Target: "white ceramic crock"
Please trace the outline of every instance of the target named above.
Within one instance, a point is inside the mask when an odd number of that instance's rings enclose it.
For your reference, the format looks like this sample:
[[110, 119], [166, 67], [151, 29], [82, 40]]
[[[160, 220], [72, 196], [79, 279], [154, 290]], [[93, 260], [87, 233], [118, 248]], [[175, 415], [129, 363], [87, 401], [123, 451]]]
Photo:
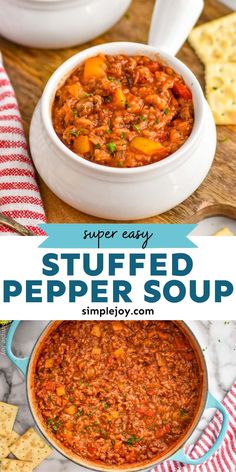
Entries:
[[[72, 206], [86, 213], [102, 218], [127, 221], [149, 217], [162, 213], [178, 205], [196, 190], [207, 174], [210, 168], [214, 157], [216, 145], [216, 132], [213, 118], [196, 77], [185, 65], [167, 52], [175, 53], [182, 43], [199, 15], [202, 7], [202, 0], [178, 0], [178, 9], [169, 7], [176, 5], [175, 0], [158, 0], [154, 13], [150, 35], [152, 43], [161, 43], [162, 48], [127, 42], [104, 44], [83, 51], [71, 58], [59, 67], [48, 82], [33, 117], [30, 132], [30, 143], [33, 160], [38, 172], [52, 191], [63, 200]], [[106, 167], [92, 163], [78, 156], [68, 149], [59, 139], [54, 131], [51, 119], [51, 108], [56, 91], [59, 87], [77, 66], [88, 58], [100, 53], [109, 54], [117, 54], [122, 53], [130, 55], [141, 54], [152, 57], [159, 53], [162, 59], [169, 64], [176, 71], [181, 74], [192, 91], [195, 111], [195, 121], [191, 135], [184, 145], [176, 152], [162, 161], [157, 163], [138, 168], [127, 169]], [[163, 34], [164, 27], [172, 20], [171, 35]]]
[[119, 20], [130, 4], [132, 0], [120, 0], [116, 1], [106, 0], [0, 0], [0, 35], [1, 35], [15, 42], [26, 46], [42, 48], [64, 48], [80, 44], [90, 40], [105, 32]]

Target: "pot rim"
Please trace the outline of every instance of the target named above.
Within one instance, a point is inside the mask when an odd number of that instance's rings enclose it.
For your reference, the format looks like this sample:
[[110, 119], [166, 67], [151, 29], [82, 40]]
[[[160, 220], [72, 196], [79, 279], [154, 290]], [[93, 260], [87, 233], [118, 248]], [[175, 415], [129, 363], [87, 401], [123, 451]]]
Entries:
[[[53, 143], [58, 151], [68, 158], [88, 171], [96, 172], [98, 174], [119, 176], [124, 175], [143, 175], [161, 169], [168, 171], [169, 166], [177, 162], [181, 165], [184, 155], [188, 155], [197, 144], [201, 134], [204, 118], [204, 96], [200, 85], [197, 79], [193, 73], [183, 62], [163, 51], [151, 46], [140, 43], [130, 42], [114, 42], [98, 45], [81, 51], [70, 58], [60, 65], [52, 75], [46, 85], [41, 98], [41, 115], [44, 127], [48, 137]], [[158, 55], [168, 64], [180, 73], [191, 88], [193, 95], [195, 115], [193, 129], [189, 137], [183, 145], [175, 152], [161, 161], [140, 167], [128, 168], [121, 169], [97, 164], [91, 162], [76, 154], [64, 145], [57, 135], [52, 124], [51, 113], [52, 104], [54, 103], [55, 94], [58, 89], [78, 66], [86, 59], [100, 53], [111, 55], [122, 54], [127, 54], [131, 56], [135, 54], [142, 54], [151, 57]], [[136, 52], [130, 52], [135, 49]]]
[[37, 427], [43, 436], [56, 451], [63, 455], [66, 459], [91, 471], [96, 472], [103, 472], [107, 471], [112, 472], [140, 472], [150, 468], [169, 459], [178, 451], [182, 449], [196, 428], [204, 411], [206, 404], [208, 392], [208, 373], [205, 358], [200, 345], [195, 335], [189, 327], [186, 322], [178, 320], [169, 320], [173, 323], [177, 325], [187, 338], [197, 357], [202, 379], [201, 386], [201, 391], [197, 408], [196, 415], [180, 442], [177, 442], [174, 447], [168, 449], [164, 456], [159, 458], [154, 458], [151, 462], [146, 461], [133, 466], [132, 465], [118, 466], [119, 468], [112, 466], [108, 466], [81, 458], [71, 451], [62, 447], [53, 439], [53, 435], [48, 433], [42, 421], [37, 413], [35, 406], [35, 400], [32, 393], [33, 382], [32, 381], [32, 369], [35, 365], [35, 356], [41, 351], [40, 347], [40, 343], [44, 343], [47, 332], [51, 333], [55, 330], [50, 331], [50, 327], [55, 325], [55, 329], [66, 320], [58, 321], [50, 321], [43, 330], [35, 343], [31, 353], [26, 375], [26, 391], [27, 399], [31, 414]]

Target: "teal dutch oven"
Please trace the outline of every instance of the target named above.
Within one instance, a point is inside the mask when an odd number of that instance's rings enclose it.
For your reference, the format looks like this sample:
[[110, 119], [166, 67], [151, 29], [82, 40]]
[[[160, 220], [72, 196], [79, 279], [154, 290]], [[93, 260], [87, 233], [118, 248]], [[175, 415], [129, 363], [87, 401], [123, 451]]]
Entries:
[[[181, 321], [173, 321], [187, 338], [195, 352], [201, 374], [201, 389], [199, 392], [199, 401], [195, 416], [184, 436], [180, 438], [179, 442], [172, 447], [162, 456], [155, 459], [134, 465], [129, 464], [117, 467], [115, 466], [108, 466], [90, 461], [78, 456], [68, 449], [63, 447], [47, 429], [43, 423], [37, 411], [36, 404], [34, 397], [34, 386], [33, 379], [38, 358], [45, 341], [51, 334], [63, 321], [54, 321], [49, 323], [36, 342], [31, 354], [29, 357], [21, 358], [16, 357], [12, 351], [12, 341], [20, 321], [14, 321], [11, 326], [8, 333], [6, 343], [6, 353], [8, 357], [26, 377], [27, 393], [30, 410], [37, 426], [41, 432], [51, 445], [68, 459], [83, 467], [97, 471], [114, 471], [135, 472], [140, 470], [144, 471], [149, 470], [159, 463], [163, 462], [168, 459], [195, 466], [203, 463], [211, 457], [215, 453], [222, 443], [224, 439], [229, 423], [229, 416], [225, 408], [212, 394], [208, 392], [208, 380], [206, 364], [201, 348], [197, 340], [191, 331], [185, 323]], [[221, 412], [223, 419], [221, 430], [213, 446], [200, 459], [193, 459], [187, 456], [184, 450], [184, 446], [197, 426], [205, 409], [216, 409]]]

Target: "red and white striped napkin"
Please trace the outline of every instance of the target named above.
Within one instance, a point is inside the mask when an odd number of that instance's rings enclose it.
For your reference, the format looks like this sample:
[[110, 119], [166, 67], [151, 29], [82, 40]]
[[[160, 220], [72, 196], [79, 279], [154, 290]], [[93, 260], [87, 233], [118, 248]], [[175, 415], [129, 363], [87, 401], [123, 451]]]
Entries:
[[[152, 472], [236, 472], [236, 380], [232, 387], [224, 399], [223, 403], [227, 410], [230, 416], [229, 426], [224, 440], [221, 446], [215, 454], [207, 461], [200, 465], [196, 466], [184, 465], [178, 462], [172, 461], [168, 461], [155, 467]], [[214, 443], [220, 431], [222, 420], [219, 412], [216, 412], [212, 420], [196, 443], [187, 447], [185, 452], [193, 459], [197, 459], [207, 452]]]
[[[34, 168], [28, 152], [28, 148], [25, 137], [20, 114], [15, 94], [3, 65], [0, 52], [0, 212], [16, 220], [29, 229], [36, 235], [41, 235], [45, 234], [37, 225], [46, 221], [43, 206], [36, 179]], [[12, 230], [0, 225], [0, 236], [11, 233], [16, 234]]]

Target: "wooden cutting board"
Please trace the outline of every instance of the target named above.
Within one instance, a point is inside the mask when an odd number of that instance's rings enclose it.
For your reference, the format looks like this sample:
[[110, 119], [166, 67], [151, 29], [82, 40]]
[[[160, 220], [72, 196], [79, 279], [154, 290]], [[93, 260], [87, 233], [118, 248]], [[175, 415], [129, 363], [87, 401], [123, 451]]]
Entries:
[[[83, 46], [59, 51], [30, 49], [16, 45], [0, 37], [0, 49], [3, 54], [5, 65], [14, 86], [19, 103], [27, 136], [32, 113], [37, 102], [49, 77], [56, 68], [69, 57], [81, 50], [98, 43], [121, 40], [141, 42], [147, 42], [148, 33], [154, 0], [133, 0], [131, 7], [121, 20], [108, 32], [101, 37]], [[218, 143], [216, 157], [212, 169], [203, 183], [196, 192], [180, 205], [172, 210], [161, 215], [140, 221], [147, 223], [175, 223], [194, 222], [211, 215], [220, 214], [236, 217], [236, 127], [226, 127], [220, 126], [218, 130]], [[39, 182], [47, 217], [49, 223], [69, 223], [107, 222], [107, 221], [84, 214], [72, 208], [63, 202], [53, 194], [39, 177]], [[177, 56], [191, 68], [204, 88], [204, 68], [187, 42]], [[229, 9], [215, 0], [206, 0], [204, 11], [199, 21], [201, 23], [229, 13]]]

